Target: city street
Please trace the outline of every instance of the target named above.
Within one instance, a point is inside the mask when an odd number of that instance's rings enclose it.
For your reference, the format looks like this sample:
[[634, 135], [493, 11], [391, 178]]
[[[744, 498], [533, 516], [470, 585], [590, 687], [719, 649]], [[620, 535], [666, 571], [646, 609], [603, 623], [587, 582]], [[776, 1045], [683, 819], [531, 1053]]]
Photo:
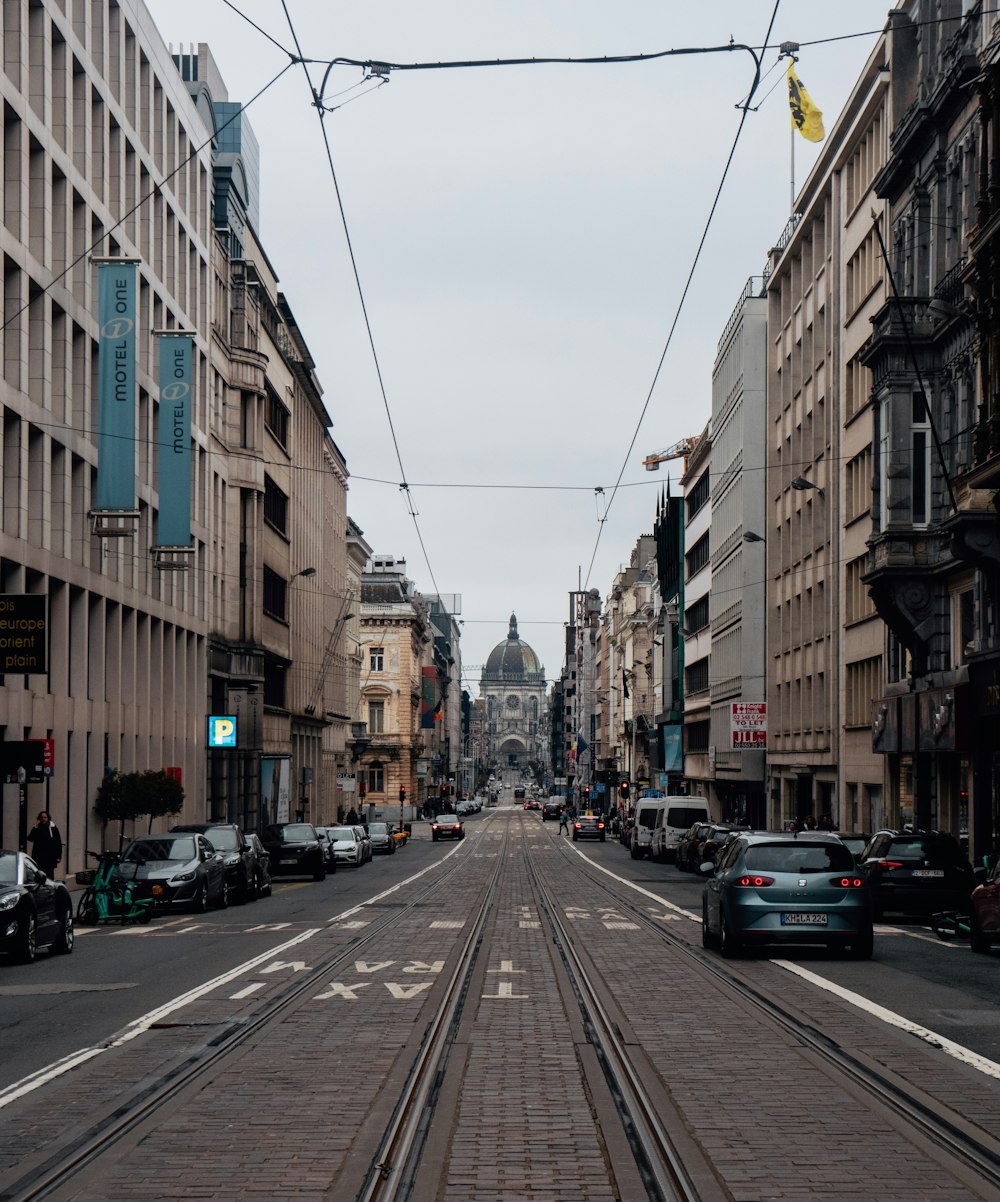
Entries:
[[866, 1193], [897, 1198], [999, 1198], [1000, 1014], [995, 1001], [999, 954], [975, 957], [964, 942], [943, 943], [920, 925], [879, 925], [872, 962], [856, 962], [808, 949], [773, 958], [764, 951], [730, 962], [700, 947], [701, 880], [668, 866], [633, 860], [617, 842], [574, 843], [537, 815], [507, 806], [466, 819], [465, 840], [434, 844], [422, 822], [402, 853], [314, 882], [277, 882], [273, 898], [200, 916], [172, 914], [144, 927], [86, 929], [71, 957], [40, 956], [34, 966], [1, 965], [0, 1198], [235, 1198], [256, 1190], [272, 1197], [497, 1199], [544, 1198], [814, 1198]]

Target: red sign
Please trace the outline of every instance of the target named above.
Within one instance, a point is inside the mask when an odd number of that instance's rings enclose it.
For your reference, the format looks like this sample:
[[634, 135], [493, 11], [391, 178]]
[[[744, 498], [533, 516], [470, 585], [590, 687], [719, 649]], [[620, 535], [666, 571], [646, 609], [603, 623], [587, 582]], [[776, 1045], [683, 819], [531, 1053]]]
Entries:
[[175, 780], [180, 784], [182, 780], [182, 768], [179, 766], [170, 766], [165, 769], [165, 775], [170, 779]]
[[731, 706], [731, 750], [766, 749], [767, 743], [767, 702], [734, 702]]
[[27, 742], [40, 747], [41, 755], [40, 759], [43, 769], [44, 776], [49, 777], [54, 775], [55, 754], [54, 749], [54, 739], [48, 738], [40, 739], [25, 740]]

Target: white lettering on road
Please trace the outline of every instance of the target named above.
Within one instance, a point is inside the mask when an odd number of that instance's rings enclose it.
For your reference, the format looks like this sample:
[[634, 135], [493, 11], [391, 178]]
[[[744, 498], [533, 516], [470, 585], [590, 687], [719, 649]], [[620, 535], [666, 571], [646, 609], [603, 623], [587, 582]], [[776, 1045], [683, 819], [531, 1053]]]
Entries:
[[640, 929], [637, 924], [626, 921], [604, 921], [602, 925], [609, 930], [636, 930]]
[[284, 969], [289, 969], [294, 972], [305, 971], [307, 966], [304, 961], [286, 961], [277, 960], [260, 970], [262, 974], [268, 974], [275, 973]]
[[431, 987], [432, 982], [425, 982], [408, 985], [404, 985], [386, 982], [385, 984], [392, 997], [399, 1000], [405, 1000], [413, 998]]
[[608, 876], [678, 915], [694, 922], [701, 923], [701, 915], [678, 906], [673, 903], [638, 885], [634, 882], [607, 869], [577, 848], [570, 848], [571, 851], [585, 859], [591, 868]]
[[351, 985], [336, 982], [330, 984], [326, 990], [316, 995], [315, 1000], [326, 1000], [334, 998], [350, 1001], [358, 1000], [356, 991], [369, 987], [372, 982], [358, 982]]
[[509, 974], [522, 973], [525, 971], [514, 969], [512, 960], [501, 960], [499, 969], [488, 969], [487, 973], [500, 973]]
[[540, 927], [541, 923], [537, 920], [521, 920], [518, 924], [519, 929], [536, 929]]
[[490, 999], [494, 1000], [501, 999], [515, 999], [513, 1000], [527, 999], [530, 995], [517, 995], [513, 994], [513, 983], [509, 982], [498, 982], [498, 993], [491, 995], [485, 994], [481, 995], [483, 999]]
[[245, 933], [251, 933], [282, 930], [287, 928], [292, 924], [288, 923], [274, 923], [272, 924], [263, 924], [247, 928]]
[[411, 974], [422, 973], [427, 973], [438, 974], [443, 970], [444, 964], [444, 960], [437, 960], [429, 963], [417, 961], [411, 961], [409, 966], [403, 968], [402, 972]]
[[108, 1050], [119, 1047], [136, 1038], [166, 1016], [222, 986], [255, 969], [273, 957], [310, 938], [317, 933], [317, 929], [308, 929], [284, 944], [269, 950], [206, 982], [180, 995], [143, 1015], [97, 1046], [84, 1048], [61, 1059], [16, 1082], [0, 1093], [0, 1109]]
[[465, 925], [464, 921], [438, 920], [430, 924], [431, 929], [461, 929]]
[[365, 961], [355, 961], [355, 968], [358, 973], [363, 975], [375, 973], [392, 966], [396, 962], [391, 960], [389, 961], [379, 962], [371, 964]]
[[572, 921], [577, 920], [589, 919], [590, 912], [577, 907], [567, 907], [565, 910], [565, 915], [567, 919]]
[[247, 986], [243, 989], [231, 995], [229, 1000], [240, 1000], [249, 996], [263, 988], [264, 988], [265, 982], [256, 982]]

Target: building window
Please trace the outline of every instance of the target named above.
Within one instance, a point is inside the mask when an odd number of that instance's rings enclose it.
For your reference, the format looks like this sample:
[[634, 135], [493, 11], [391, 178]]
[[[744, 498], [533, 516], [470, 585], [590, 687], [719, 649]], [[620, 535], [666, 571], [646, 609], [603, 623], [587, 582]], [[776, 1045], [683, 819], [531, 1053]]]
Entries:
[[288, 444], [289, 421], [290, 417], [289, 411], [272, 391], [268, 388], [265, 415], [265, 424], [278, 443], [287, 450]]
[[708, 532], [702, 538], [698, 540], [686, 555], [687, 579], [689, 581], [710, 562], [710, 542]]
[[866, 553], [849, 562], [846, 571], [845, 617], [848, 624], [875, 616], [876, 611], [867, 586], [863, 583], [862, 578], [868, 568], [868, 557]]
[[368, 730], [371, 735], [382, 734], [385, 732], [385, 706], [384, 702], [378, 701], [370, 701], [368, 705]]
[[381, 762], [374, 762], [368, 766], [367, 773], [367, 791], [369, 794], [374, 793], [384, 793], [385, 787], [384, 768]]
[[369, 665], [369, 672], [380, 672], [384, 671], [384, 648], [380, 646], [370, 648]]
[[684, 627], [688, 634], [692, 634], [707, 627], [709, 622], [709, 598], [707, 595], [694, 603], [685, 610]]
[[287, 580], [266, 566], [263, 569], [263, 609], [266, 614], [281, 621], [287, 621]]
[[882, 695], [882, 659], [878, 656], [847, 664], [846, 709], [846, 726], [859, 728], [870, 725], [872, 718], [872, 699]]
[[922, 393], [914, 391], [912, 399], [911, 444], [911, 461], [912, 521], [914, 526], [924, 526], [929, 523], [931, 510], [931, 432], [927, 411]]
[[684, 734], [685, 752], [708, 752], [710, 745], [710, 733], [711, 723], [709, 719], [688, 724], [684, 728]]
[[685, 673], [685, 682], [687, 695], [705, 691], [709, 688], [709, 659], [706, 657], [688, 666]]
[[266, 658], [264, 668], [264, 705], [285, 709], [285, 688], [287, 668], [285, 664], [273, 659]]
[[264, 501], [263, 513], [265, 521], [283, 536], [287, 536], [288, 497], [274, 482], [270, 477], [265, 474]]
[[706, 471], [694, 485], [686, 499], [687, 521], [690, 522], [691, 518], [710, 500], [710, 474]]
[[975, 649], [975, 594], [971, 586], [953, 595], [953, 627], [955, 634], [955, 667], [969, 662], [970, 656]]

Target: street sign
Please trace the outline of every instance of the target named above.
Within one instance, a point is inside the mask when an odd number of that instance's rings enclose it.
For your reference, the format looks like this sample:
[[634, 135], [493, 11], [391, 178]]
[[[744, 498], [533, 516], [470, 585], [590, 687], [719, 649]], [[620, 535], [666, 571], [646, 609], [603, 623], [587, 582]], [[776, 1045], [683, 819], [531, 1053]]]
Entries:
[[3, 742], [1, 751], [3, 784], [17, 783], [19, 779], [18, 772], [23, 769], [25, 776], [24, 783], [42, 783], [45, 779], [54, 775], [54, 739], [36, 739], [14, 742]]
[[762, 701], [731, 703], [731, 750], [765, 750], [767, 745], [767, 703]]

